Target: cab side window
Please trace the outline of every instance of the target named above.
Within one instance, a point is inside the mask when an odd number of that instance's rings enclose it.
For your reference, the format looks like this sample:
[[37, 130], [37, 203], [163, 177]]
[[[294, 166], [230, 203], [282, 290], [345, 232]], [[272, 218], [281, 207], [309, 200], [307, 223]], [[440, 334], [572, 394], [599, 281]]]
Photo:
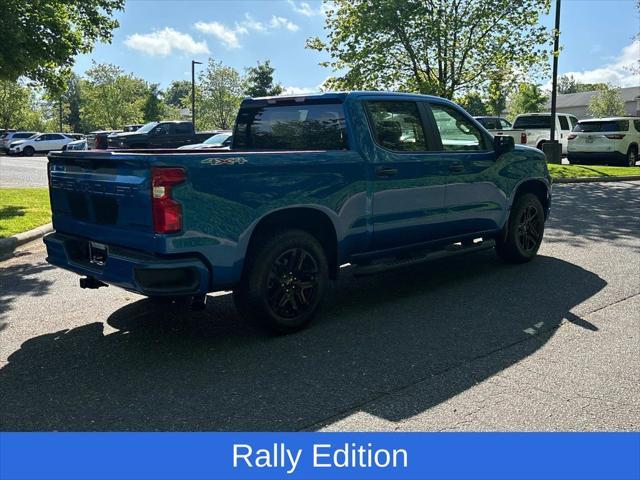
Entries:
[[499, 120], [501, 128], [502, 129], [510, 129], [512, 128], [512, 124], [506, 120], [505, 119], [501, 119]]
[[486, 144], [485, 139], [480, 130], [463, 115], [455, 109], [448, 106], [437, 104], [431, 104], [431, 108], [441, 139], [444, 151], [481, 151], [486, 150]]
[[365, 103], [370, 120], [373, 135], [377, 144], [390, 150], [402, 152], [418, 152], [427, 150], [427, 144], [420, 114], [416, 103], [409, 101], [371, 101]]
[[637, 132], [640, 132], [640, 120], [634, 120], [634, 125]]
[[561, 115], [558, 117], [559, 119], [561, 130], [570, 130], [569, 123], [566, 116]]
[[169, 126], [168, 124], [159, 124], [155, 129], [156, 136], [157, 135], [167, 135], [170, 133]]

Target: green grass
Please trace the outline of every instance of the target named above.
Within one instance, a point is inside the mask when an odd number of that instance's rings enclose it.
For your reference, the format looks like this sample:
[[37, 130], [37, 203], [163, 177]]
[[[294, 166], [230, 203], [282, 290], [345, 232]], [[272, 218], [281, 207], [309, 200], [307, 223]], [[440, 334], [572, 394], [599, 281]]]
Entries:
[[49, 195], [48, 188], [0, 188], [0, 238], [9, 237], [17, 233], [27, 231], [50, 222], [51, 218]]
[[640, 167], [622, 167], [600, 166], [563, 165], [549, 164], [548, 167], [551, 175], [554, 179], [569, 178], [600, 177], [610, 177], [621, 176], [640, 175]]

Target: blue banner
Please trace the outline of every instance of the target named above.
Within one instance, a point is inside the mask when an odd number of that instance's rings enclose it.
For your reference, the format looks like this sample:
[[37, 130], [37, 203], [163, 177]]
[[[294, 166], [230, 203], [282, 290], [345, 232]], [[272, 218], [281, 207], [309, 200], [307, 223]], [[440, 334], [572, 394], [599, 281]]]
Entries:
[[457, 479], [567, 479], [594, 480], [598, 479], [640, 480], [640, 434], [636, 433], [1, 433], [0, 438], [0, 480], [37, 479], [182, 479]]

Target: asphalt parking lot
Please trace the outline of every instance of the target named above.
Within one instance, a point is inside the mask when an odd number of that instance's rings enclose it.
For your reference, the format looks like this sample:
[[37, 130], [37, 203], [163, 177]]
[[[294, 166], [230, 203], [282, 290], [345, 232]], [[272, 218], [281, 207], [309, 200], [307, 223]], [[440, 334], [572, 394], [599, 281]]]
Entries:
[[309, 330], [287, 337], [268, 337], [249, 328], [237, 317], [229, 294], [210, 295], [206, 312], [179, 315], [153, 305], [143, 298], [112, 287], [95, 291], [80, 290], [77, 276], [46, 265], [43, 246], [37, 241], [0, 265], [0, 430], [418, 430], [640, 430], [640, 182], [555, 185], [553, 212], [539, 257], [528, 265], [506, 266], [487, 252], [357, 279], [345, 268], [322, 315]]
[[0, 187], [47, 187], [47, 156], [42, 156], [25, 157], [21, 156], [8, 156], [0, 154]]

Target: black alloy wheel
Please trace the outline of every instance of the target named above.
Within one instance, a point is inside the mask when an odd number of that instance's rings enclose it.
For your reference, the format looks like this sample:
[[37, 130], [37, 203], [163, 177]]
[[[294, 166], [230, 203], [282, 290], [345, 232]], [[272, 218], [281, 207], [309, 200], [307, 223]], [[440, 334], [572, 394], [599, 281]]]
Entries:
[[276, 258], [272, 265], [268, 275], [267, 286], [267, 297], [269, 306], [275, 315], [288, 319], [297, 317], [305, 313], [312, 307], [319, 288], [319, 268], [315, 259], [312, 254], [302, 247], [286, 250]]
[[541, 226], [544, 222], [542, 211], [539, 211], [536, 204], [530, 203], [522, 210], [517, 227], [517, 240], [522, 251], [528, 253], [535, 251], [538, 248], [542, 238], [542, 231]]

